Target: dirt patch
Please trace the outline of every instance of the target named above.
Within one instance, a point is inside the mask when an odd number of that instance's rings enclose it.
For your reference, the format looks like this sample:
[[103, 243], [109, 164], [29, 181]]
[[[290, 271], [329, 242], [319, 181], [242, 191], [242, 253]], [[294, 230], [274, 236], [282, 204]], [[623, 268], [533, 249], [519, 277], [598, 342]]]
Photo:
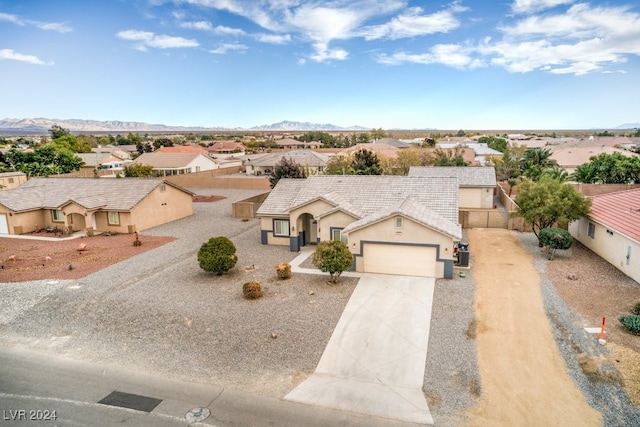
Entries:
[[193, 196], [193, 202], [213, 202], [225, 199], [226, 198], [225, 196], [215, 195], [197, 195]]
[[477, 351], [481, 382], [481, 394], [477, 405], [469, 411], [469, 426], [501, 425], [568, 425], [601, 426], [601, 414], [590, 407], [567, 373], [565, 364], [556, 347], [549, 322], [544, 311], [539, 276], [533, 265], [531, 257], [520, 245], [513, 233], [506, 230], [490, 230], [474, 229], [469, 231], [469, 242], [474, 251], [474, 278], [476, 282]]
[[[49, 279], [78, 279], [100, 270], [108, 266], [136, 255], [154, 249], [176, 239], [172, 237], [150, 236], [139, 235], [142, 246], [134, 246], [135, 235], [121, 234], [109, 236], [94, 236], [61, 241], [8, 238], [0, 238], [0, 282], [18, 282]], [[78, 250], [82, 245], [86, 245], [83, 250]]]

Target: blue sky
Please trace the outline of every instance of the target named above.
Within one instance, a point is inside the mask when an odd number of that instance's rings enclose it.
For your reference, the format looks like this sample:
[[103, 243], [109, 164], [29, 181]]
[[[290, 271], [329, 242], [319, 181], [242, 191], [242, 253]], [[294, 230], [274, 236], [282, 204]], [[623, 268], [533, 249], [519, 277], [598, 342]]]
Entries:
[[575, 129], [604, 128], [640, 122], [640, 4], [631, 0], [589, 1], [559, 0], [480, 0], [470, 1], [336, 0], [330, 1], [284, 0], [0, 0], [0, 118], [44, 118], [135, 121], [188, 126], [250, 127], [287, 120], [373, 128], [504, 129]]

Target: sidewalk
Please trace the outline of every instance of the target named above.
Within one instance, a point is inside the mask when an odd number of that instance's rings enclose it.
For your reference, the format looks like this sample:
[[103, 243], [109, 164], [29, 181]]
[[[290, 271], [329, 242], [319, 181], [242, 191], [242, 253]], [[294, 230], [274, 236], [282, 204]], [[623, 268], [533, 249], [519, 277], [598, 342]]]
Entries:
[[[300, 273], [322, 275], [328, 275], [328, 273], [325, 273], [315, 268], [308, 268], [300, 267], [300, 263], [301, 264], [311, 256], [312, 256], [315, 250], [315, 246], [309, 245], [311, 246], [305, 246], [300, 249], [299, 255], [290, 262], [291, 268], [292, 273]], [[354, 277], [358, 278], [362, 276], [362, 273], [345, 271], [339, 277]]]

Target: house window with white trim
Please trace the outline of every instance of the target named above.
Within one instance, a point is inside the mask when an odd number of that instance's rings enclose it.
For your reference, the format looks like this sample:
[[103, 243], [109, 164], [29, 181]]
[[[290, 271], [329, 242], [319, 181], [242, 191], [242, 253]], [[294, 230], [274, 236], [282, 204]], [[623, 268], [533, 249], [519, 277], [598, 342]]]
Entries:
[[290, 236], [289, 228], [290, 224], [289, 220], [287, 219], [274, 219], [273, 222], [273, 235], [277, 237], [286, 237]]
[[108, 214], [108, 224], [111, 225], [119, 225], [120, 223], [119, 216], [119, 212], [111, 211], [109, 211]]
[[590, 238], [594, 239], [595, 237], [595, 224], [591, 222], [589, 222], [588, 225], [588, 231], [587, 233]]
[[64, 214], [62, 210], [52, 210], [52, 218], [54, 222], [64, 222]]

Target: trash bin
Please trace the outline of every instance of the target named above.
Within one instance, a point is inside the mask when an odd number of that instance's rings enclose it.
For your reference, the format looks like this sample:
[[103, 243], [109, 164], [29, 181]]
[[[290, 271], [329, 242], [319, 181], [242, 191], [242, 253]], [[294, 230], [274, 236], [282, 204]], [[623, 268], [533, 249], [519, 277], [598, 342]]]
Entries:
[[469, 260], [470, 254], [468, 250], [460, 250], [458, 253], [458, 266], [463, 267], [468, 267], [469, 265]]

